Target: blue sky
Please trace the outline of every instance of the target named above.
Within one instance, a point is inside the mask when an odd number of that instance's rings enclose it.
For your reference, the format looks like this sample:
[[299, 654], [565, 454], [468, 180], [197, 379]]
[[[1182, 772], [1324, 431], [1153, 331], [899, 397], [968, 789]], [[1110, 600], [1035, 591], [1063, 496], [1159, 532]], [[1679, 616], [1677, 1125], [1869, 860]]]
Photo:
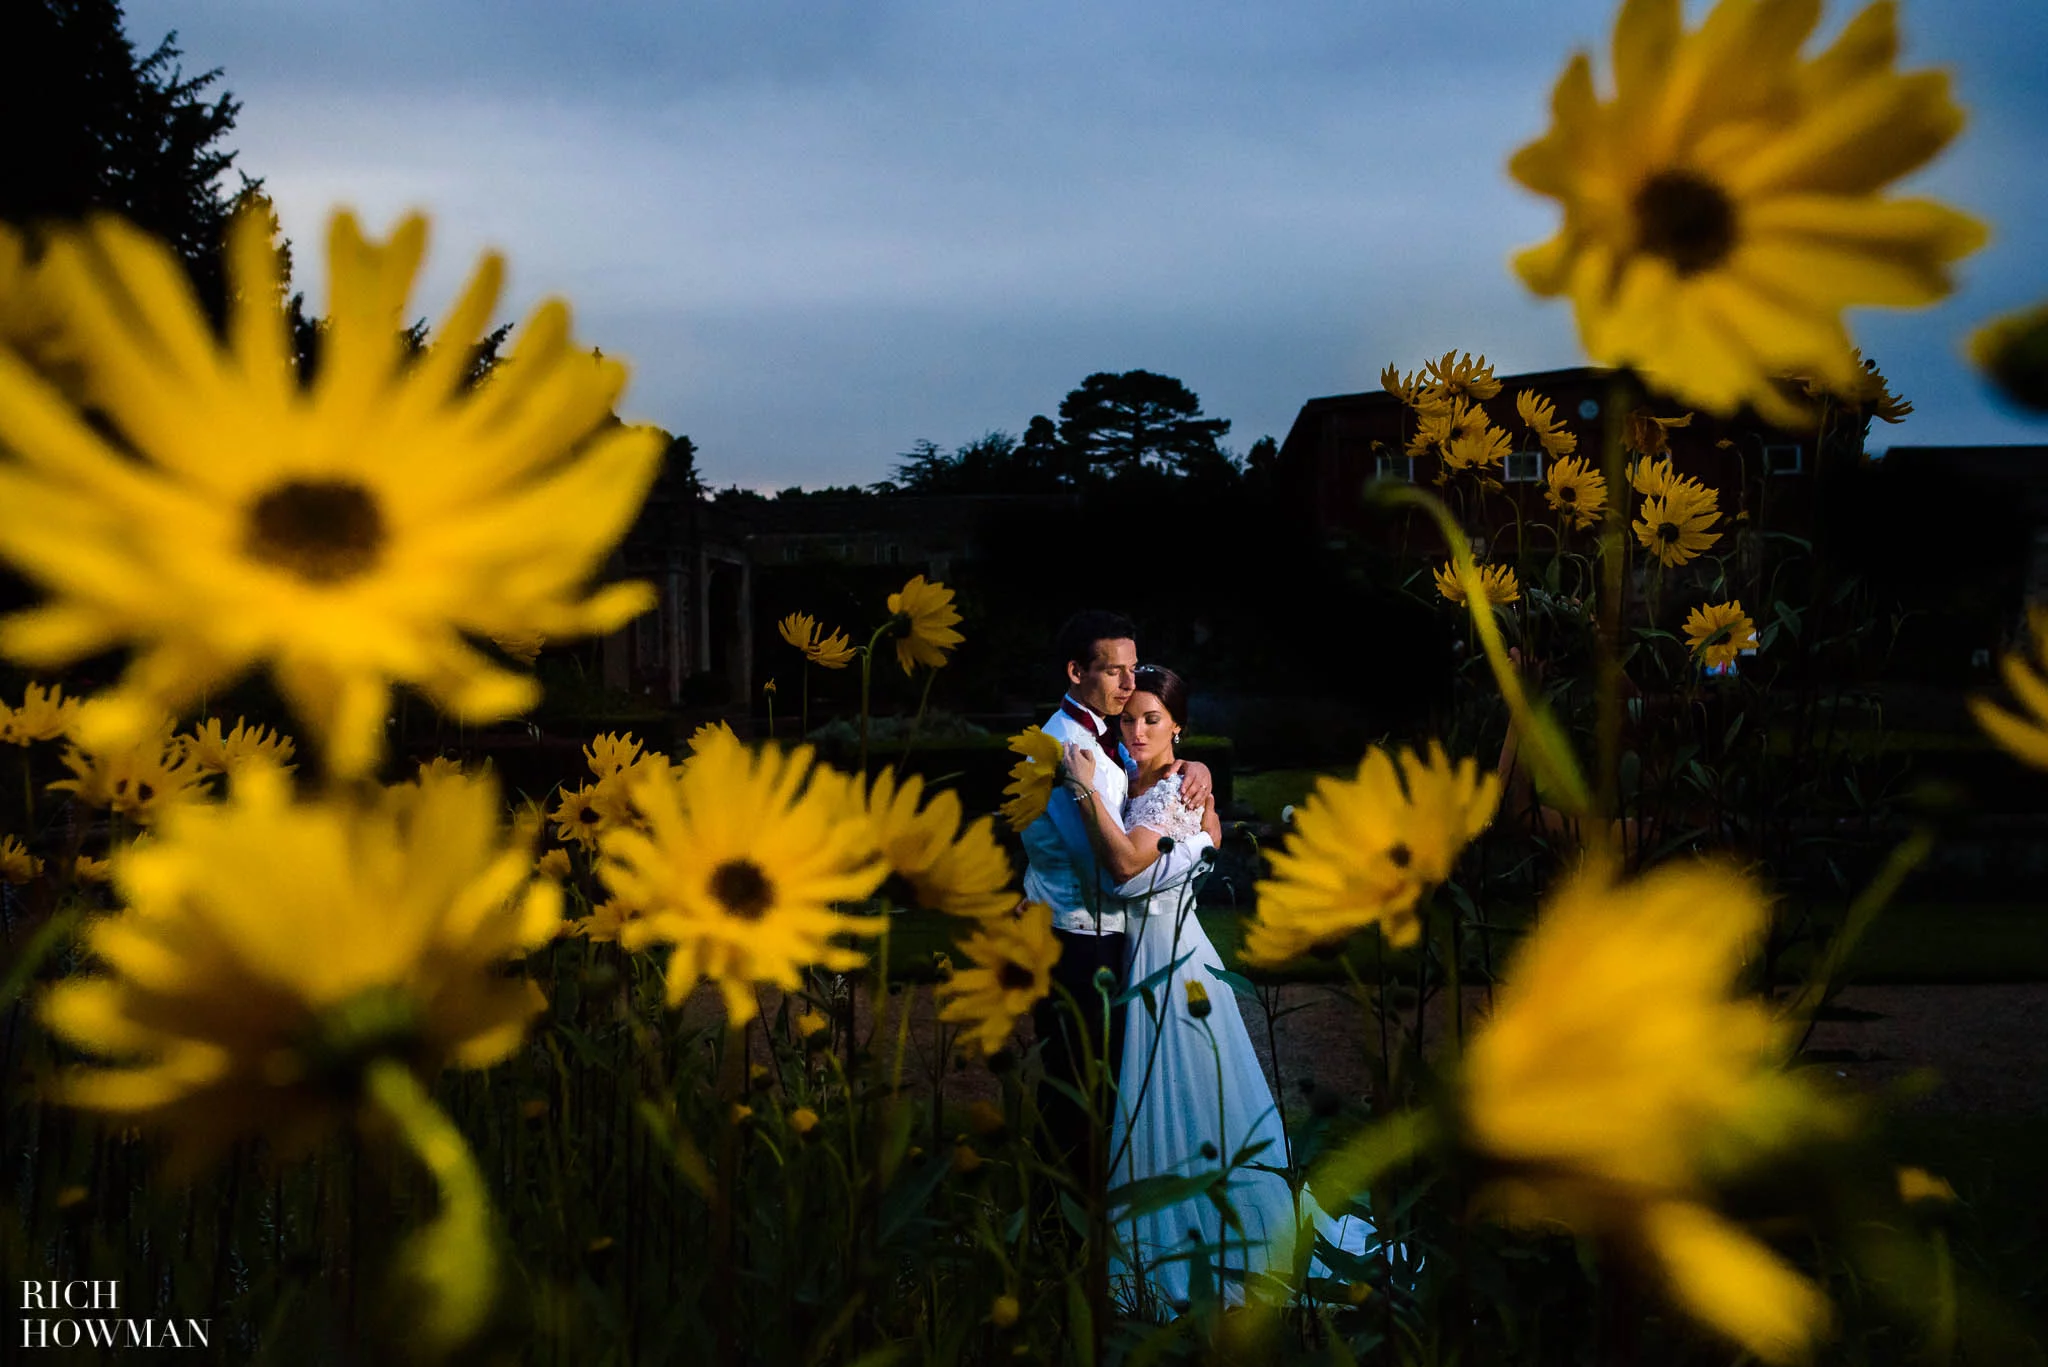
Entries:
[[[726, 0], [574, 6], [530, 0], [127, 0], [129, 33], [145, 49], [175, 28], [188, 72], [218, 66], [243, 107], [234, 139], [243, 169], [268, 181], [315, 302], [327, 212], [349, 204], [379, 233], [410, 207], [431, 212], [436, 229], [415, 312], [436, 315], [487, 245], [509, 257], [508, 320], [551, 293], [573, 302], [579, 335], [634, 366], [622, 414], [692, 435], [708, 480], [760, 488], [879, 480], [919, 437], [954, 446], [995, 427], [1018, 432], [1092, 371], [1143, 368], [1178, 376], [1233, 425], [1230, 446], [1284, 433], [1307, 398], [1377, 388], [1380, 365], [1456, 348], [1486, 351], [1504, 373], [1578, 363], [1568, 308], [1527, 297], [1507, 271], [1508, 253], [1553, 231], [1555, 210], [1507, 181], [1505, 158], [1544, 127], [1549, 86], [1574, 47], [1604, 48], [1611, 3], [1387, 0], [1274, 4]], [[1960, 360], [1960, 340], [1977, 319], [2048, 295], [2047, 6], [2019, 0], [1907, 0], [1905, 64], [1949, 66], [1972, 124], [1945, 156], [1904, 188], [1943, 197], [1992, 223], [1993, 244], [1963, 265], [1961, 291], [1938, 310], [1852, 314], [1856, 335], [1918, 411], [1873, 443], [2048, 442], [2048, 427], [2004, 412]], [[1836, 3], [1822, 23], [1830, 34], [1852, 10]]]

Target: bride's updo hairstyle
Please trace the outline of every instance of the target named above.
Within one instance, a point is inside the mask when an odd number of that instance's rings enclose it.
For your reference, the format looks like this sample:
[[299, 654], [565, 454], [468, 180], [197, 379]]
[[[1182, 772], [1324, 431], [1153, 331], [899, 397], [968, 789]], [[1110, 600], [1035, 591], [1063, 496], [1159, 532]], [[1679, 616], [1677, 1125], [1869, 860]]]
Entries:
[[1156, 665], [1142, 665], [1134, 673], [1134, 691], [1153, 694], [1158, 697], [1177, 728], [1185, 727], [1187, 719], [1187, 692], [1182, 678], [1171, 669]]

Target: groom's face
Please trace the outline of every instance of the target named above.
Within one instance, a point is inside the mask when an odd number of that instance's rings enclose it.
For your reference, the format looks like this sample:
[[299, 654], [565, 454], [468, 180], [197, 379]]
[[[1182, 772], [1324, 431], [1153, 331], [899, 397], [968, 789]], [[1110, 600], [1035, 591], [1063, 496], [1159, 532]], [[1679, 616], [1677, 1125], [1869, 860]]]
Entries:
[[1067, 663], [1074, 699], [1105, 717], [1120, 714], [1134, 690], [1137, 653], [1134, 640], [1128, 638], [1100, 639], [1094, 643], [1092, 655], [1085, 668], [1075, 661]]

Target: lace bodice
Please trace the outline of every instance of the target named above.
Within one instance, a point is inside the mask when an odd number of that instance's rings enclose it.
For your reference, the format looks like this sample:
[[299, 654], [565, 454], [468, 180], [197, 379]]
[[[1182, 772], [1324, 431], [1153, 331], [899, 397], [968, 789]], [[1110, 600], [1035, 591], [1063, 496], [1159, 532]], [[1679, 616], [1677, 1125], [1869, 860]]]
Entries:
[[1181, 799], [1181, 777], [1178, 773], [1169, 775], [1125, 804], [1125, 826], [1127, 830], [1143, 827], [1154, 830], [1179, 842], [1188, 840], [1203, 831], [1203, 812], [1201, 808], [1190, 809]]

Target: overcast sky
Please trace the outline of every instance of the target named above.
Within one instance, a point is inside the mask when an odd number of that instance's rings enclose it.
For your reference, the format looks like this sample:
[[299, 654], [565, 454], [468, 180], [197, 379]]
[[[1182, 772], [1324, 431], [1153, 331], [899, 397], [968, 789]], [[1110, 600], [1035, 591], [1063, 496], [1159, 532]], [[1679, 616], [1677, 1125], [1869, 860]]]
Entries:
[[[1503, 373], [1579, 363], [1568, 307], [1529, 298], [1507, 271], [1509, 252], [1554, 231], [1556, 211], [1506, 179], [1505, 158], [1545, 127], [1549, 86], [1575, 46], [1604, 47], [1612, 3], [1396, 0], [1270, 4], [873, 0], [863, 3], [474, 0], [127, 0], [129, 33], [144, 50], [176, 29], [188, 73], [216, 66], [243, 107], [233, 138], [240, 168], [265, 179], [297, 248], [301, 284], [320, 301], [322, 227], [332, 206], [352, 205], [379, 235], [407, 208], [430, 211], [436, 229], [415, 312], [436, 316], [486, 245], [509, 257], [508, 320], [551, 293], [575, 305], [578, 335], [633, 364], [622, 414], [693, 436], [707, 480], [758, 488], [878, 481], [919, 437], [952, 447], [995, 427], [1017, 433], [1093, 371], [1143, 368], [1178, 376], [1233, 425], [1231, 447], [1285, 432], [1307, 398], [1377, 388], [1379, 367], [1455, 347], [1486, 351]], [[1872, 443], [2048, 442], [2048, 428], [2002, 411], [1960, 360], [1961, 339], [1977, 319], [2048, 295], [2047, 6], [2036, 0], [1907, 0], [1907, 65], [1948, 65], [1972, 120], [1963, 137], [1908, 189], [1941, 196], [1992, 223], [1993, 244], [1962, 267], [1963, 289], [1939, 310], [1854, 315], [1856, 335], [1918, 411]], [[1851, 11], [1831, 4], [1826, 33]]]

